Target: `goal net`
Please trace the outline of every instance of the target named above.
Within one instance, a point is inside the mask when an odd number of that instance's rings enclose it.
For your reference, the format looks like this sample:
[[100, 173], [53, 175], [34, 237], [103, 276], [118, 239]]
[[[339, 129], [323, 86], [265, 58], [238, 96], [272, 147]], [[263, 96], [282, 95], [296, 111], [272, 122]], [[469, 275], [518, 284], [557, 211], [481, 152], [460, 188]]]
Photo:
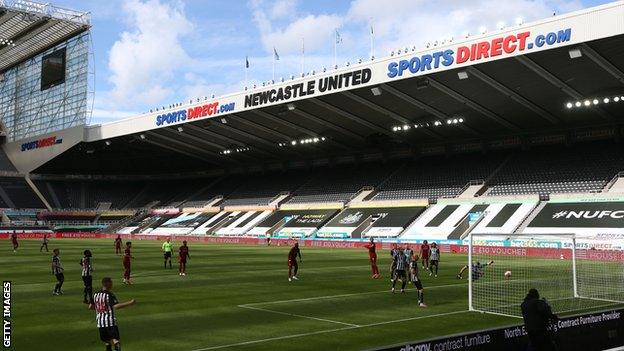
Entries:
[[591, 238], [581, 238], [574, 235], [514, 235], [470, 234], [467, 238], [469, 242], [468, 278], [469, 284], [469, 310], [518, 317], [522, 316], [520, 306], [528, 290], [532, 288], [538, 289], [540, 295], [548, 301], [555, 313], [563, 315], [606, 308], [610, 306], [624, 304], [624, 251], [610, 248], [610, 243]]

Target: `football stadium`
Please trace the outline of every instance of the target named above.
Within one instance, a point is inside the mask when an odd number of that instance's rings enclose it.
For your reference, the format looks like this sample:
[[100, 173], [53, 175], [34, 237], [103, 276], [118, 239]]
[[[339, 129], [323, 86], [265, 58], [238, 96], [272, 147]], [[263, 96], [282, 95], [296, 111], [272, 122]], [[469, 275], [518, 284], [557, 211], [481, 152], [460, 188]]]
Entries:
[[386, 54], [247, 85], [228, 95], [188, 99], [107, 123], [88, 124], [94, 92], [90, 13], [27, 0], [0, 0], [0, 228], [3, 292], [3, 350], [186, 350], [614, 350], [624, 346], [624, 143], [624, 0], [419, 46], [405, 46]]

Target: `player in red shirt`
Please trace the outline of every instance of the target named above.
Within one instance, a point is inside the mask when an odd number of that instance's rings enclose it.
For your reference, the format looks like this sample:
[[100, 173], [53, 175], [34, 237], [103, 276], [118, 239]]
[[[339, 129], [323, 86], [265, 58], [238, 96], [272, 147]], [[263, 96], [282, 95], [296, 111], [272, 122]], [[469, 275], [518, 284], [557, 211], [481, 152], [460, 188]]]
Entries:
[[13, 252], [16, 252], [18, 248], [19, 244], [17, 238], [17, 233], [13, 232], [11, 235], [11, 240], [13, 248]]
[[126, 242], [126, 247], [124, 252], [123, 261], [124, 272], [123, 279], [123, 283], [128, 285], [132, 284], [131, 279], [130, 281], [131, 263], [131, 259], [135, 258], [131, 255], [131, 249], [132, 245], [130, 241]]
[[115, 248], [115, 253], [117, 254], [121, 254], [122, 252], [121, 245], [122, 247], [122, 240], [120, 236], [121, 235], [118, 235], [114, 242]]
[[370, 237], [370, 243], [365, 245], [364, 247], [369, 250], [369, 259], [371, 264], [372, 274], [372, 279], [376, 279], [380, 278], [380, 275], [377, 264], [376, 243], [374, 242], [374, 238]]
[[424, 240], [420, 248], [420, 255], [423, 269], [429, 269], [430, 249], [430, 247], [427, 240]]
[[297, 257], [299, 257], [299, 262], [303, 261], [302, 260], [300, 251], [298, 243], [295, 243], [294, 245], [289, 252], [288, 257], [288, 276], [289, 274], [288, 280], [290, 281], [294, 280], [298, 280], [297, 274], [298, 272], [298, 268]]
[[183, 241], [182, 244], [179, 249], [179, 275], [181, 276], [185, 276], [186, 274], [186, 267], [187, 259], [190, 259], [189, 249], [187, 245], [187, 241]]

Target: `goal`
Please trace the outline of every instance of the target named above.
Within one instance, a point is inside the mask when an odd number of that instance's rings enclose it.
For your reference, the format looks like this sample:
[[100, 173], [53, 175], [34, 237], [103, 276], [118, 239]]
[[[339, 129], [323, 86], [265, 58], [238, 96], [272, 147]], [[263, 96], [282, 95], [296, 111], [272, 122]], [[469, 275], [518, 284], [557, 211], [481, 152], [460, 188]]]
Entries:
[[536, 288], [552, 307], [554, 313], [563, 315], [602, 309], [612, 306], [624, 304], [624, 251], [610, 248], [611, 242], [588, 237], [582, 238], [572, 234], [568, 235], [552, 234], [539, 235], [529, 234], [499, 235], [470, 233], [467, 238], [469, 242], [468, 254], [469, 310], [515, 317], [522, 317], [520, 306], [529, 289]]

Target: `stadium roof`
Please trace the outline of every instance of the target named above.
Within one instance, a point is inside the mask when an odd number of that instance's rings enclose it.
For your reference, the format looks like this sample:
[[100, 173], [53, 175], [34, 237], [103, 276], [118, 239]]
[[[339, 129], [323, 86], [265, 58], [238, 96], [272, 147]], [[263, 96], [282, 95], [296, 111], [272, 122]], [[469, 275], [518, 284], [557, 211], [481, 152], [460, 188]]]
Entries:
[[[402, 154], [452, 148], [461, 143], [468, 149], [493, 148], [531, 137], [567, 140], [571, 135], [620, 133], [624, 113], [624, 2], [618, 2], [561, 16], [420, 50], [408, 49], [389, 57], [260, 87], [240, 93], [171, 108], [104, 125], [87, 127], [83, 141], [37, 170], [41, 173], [111, 174], [188, 172], [215, 169], [248, 169], [260, 165], [300, 166], [322, 159], [385, 157], [389, 154]], [[321, 92], [322, 80], [333, 78], [352, 85]], [[487, 42], [491, 56], [478, 58], [477, 50]], [[522, 33], [528, 33], [525, 50], [519, 50]], [[439, 61], [439, 65], [426, 67], [426, 59]], [[465, 62], [460, 62], [460, 52], [466, 53]], [[511, 37], [518, 45], [511, 51]], [[450, 55], [455, 62], [444, 64]], [[538, 47], [540, 40], [551, 42]], [[279, 101], [263, 101], [268, 96]], [[292, 96], [285, 98], [287, 88]], [[301, 96], [292, 97], [294, 90]]]
[[55, 45], [55, 44], [86, 30], [90, 27], [90, 18], [88, 13], [66, 9], [47, 4], [43, 4], [25, 0], [0, 0], [0, 73], [11, 67], [40, 52]]

